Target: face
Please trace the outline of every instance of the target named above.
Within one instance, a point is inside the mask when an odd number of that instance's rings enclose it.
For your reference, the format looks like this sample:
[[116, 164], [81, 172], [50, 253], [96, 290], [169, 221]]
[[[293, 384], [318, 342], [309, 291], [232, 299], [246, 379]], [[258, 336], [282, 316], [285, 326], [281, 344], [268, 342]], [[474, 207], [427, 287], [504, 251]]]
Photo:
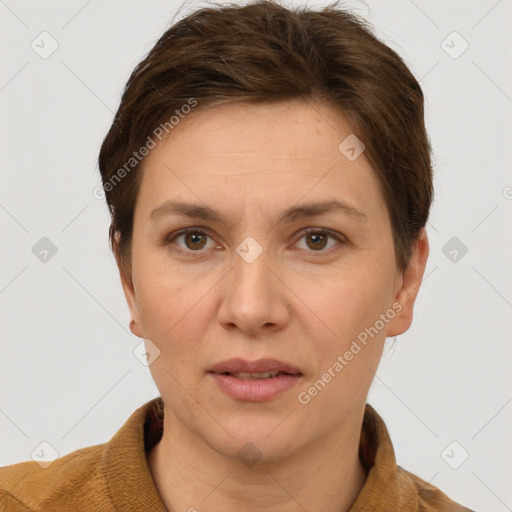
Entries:
[[[131, 277], [120, 273], [133, 320], [131, 332], [152, 342], [146, 346], [151, 355], [155, 345], [160, 352], [149, 367], [172, 420], [194, 440], [232, 457], [250, 440], [267, 459], [290, 456], [309, 445], [329, 440], [363, 411], [371, 381], [377, 368], [385, 338], [403, 333], [411, 323], [413, 305], [428, 256], [428, 245], [424, 231], [406, 273], [397, 270], [389, 215], [375, 174], [364, 154], [351, 160], [337, 147], [352, 132], [346, 118], [326, 105], [292, 101], [271, 105], [251, 105], [237, 101], [189, 114], [146, 158], [134, 218]], [[290, 375], [280, 375], [264, 381], [233, 373], [237, 366], [226, 368], [217, 364], [235, 358], [250, 363], [264, 359], [276, 360]], [[344, 208], [311, 208], [314, 204], [331, 206], [337, 202]], [[182, 208], [172, 208], [169, 202], [182, 203]], [[183, 204], [202, 208], [184, 208]]]

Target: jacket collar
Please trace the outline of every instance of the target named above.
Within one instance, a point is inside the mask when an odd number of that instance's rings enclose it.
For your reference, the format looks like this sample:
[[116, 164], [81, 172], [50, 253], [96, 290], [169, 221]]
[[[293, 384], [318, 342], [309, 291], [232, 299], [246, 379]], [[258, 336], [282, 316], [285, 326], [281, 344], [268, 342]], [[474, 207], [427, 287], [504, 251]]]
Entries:
[[[164, 404], [162, 398], [158, 397], [148, 402], [134, 412], [112, 439], [106, 444], [103, 456], [103, 469], [108, 481], [112, 499], [117, 508], [121, 510], [130, 502], [144, 500], [146, 510], [166, 511], [154, 483], [146, 461], [146, 452], [161, 440], [163, 429]], [[371, 405], [367, 404], [365, 410], [361, 432], [359, 453], [361, 461], [367, 473], [367, 480], [349, 512], [365, 512], [387, 506], [406, 512], [416, 512], [419, 506], [416, 486], [408, 480], [400, 477], [401, 468], [397, 466], [394, 452], [390, 437], [384, 422]]]

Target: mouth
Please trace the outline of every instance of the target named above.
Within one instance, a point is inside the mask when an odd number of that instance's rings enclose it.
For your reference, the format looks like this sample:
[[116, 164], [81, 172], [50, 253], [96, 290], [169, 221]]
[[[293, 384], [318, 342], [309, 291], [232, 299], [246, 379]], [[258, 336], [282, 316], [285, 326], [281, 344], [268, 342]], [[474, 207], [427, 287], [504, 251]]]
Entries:
[[244, 372], [222, 372], [224, 373], [212, 372], [220, 375], [227, 375], [237, 379], [246, 380], [256, 380], [273, 378], [281, 376], [297, 376], [301, 375], [300, 373], [296, 374], [291, 374], [286, 372], [280, 371], [268, 371], [266, 372], [254, 372], [250, 373]]
[[276, 359], [260, 359], [252, 362], [239, 358], [235, 358], [216, 363], [209, 371], [209, 373], [222, 374], [229, 374], [241, 378], [247, 378], [250, 376], [257, 378], [269, 378], [274, 377], [279, 374], [296, 375], [302, 375], [299, 369], [291, 364], [280, 361]]
[[294, 387], [303, 376], [302, 372], [294, 366], [274, 359], [263, 359], [251, 362], [240, 359], [231, 359], [217, 364], [208, 371], [222, 391], [232, 398], [242, 401], [260, 402], [269, 400]]

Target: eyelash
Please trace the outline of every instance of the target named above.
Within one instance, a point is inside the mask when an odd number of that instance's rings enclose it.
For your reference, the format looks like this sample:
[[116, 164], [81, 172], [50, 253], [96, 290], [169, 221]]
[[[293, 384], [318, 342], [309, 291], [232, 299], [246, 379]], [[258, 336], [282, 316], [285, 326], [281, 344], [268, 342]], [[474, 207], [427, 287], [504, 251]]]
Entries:
[[[309, 235], [313, 234], [325, 236], [326, 235], [338, 241], [342, 245], [346, 244], [347, 240], [333, 231], [326, 228], [306, 228], [300, 237], [299, 240]], [[172, 233], [165, 239], [164, 244], [166, 246], [170, 245], [172, 241], [180, 236], [190, 234], [205, 235], [212, 239], [205, 228], [195, 227], [186, 228], [174, 233]], [[204, 250], [199, 250], [195, 251], [182, 249], [181, 247], [175, 246], [175, 251], [195, 257], [190, 253], [198, 253], [198, 255], [205, 252]], [[338, 245], [329, 249], [316, 251], [312, 250], [307, 252], [318, 253], [321, 255], [331, 254], [339, 249]]]

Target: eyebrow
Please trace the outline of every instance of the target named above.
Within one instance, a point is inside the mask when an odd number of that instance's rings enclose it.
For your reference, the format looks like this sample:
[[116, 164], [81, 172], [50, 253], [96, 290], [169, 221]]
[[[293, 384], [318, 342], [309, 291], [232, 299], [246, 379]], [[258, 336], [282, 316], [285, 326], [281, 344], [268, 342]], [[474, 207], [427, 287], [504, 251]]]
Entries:
[[[277, 220], [276, 225], [290, 223], [298, 219], [313, 217], [328, 213], [335, 213], [344, 214], [359, 220], [368, 221], [367, 215], [357, 209], [353, 206], [344, 201], [338, 200], [328, 200], [326, 201], [314, 202], [306, 203], [300, 206], [294, 206], [283, 211]], [[177, 201], [169, 200], [154, 208], [149, 215], [149, 221], [171, 215], [177, 215], [219, 222], [231, 227], [231, 223], [225, 215], [211, 207]]]

